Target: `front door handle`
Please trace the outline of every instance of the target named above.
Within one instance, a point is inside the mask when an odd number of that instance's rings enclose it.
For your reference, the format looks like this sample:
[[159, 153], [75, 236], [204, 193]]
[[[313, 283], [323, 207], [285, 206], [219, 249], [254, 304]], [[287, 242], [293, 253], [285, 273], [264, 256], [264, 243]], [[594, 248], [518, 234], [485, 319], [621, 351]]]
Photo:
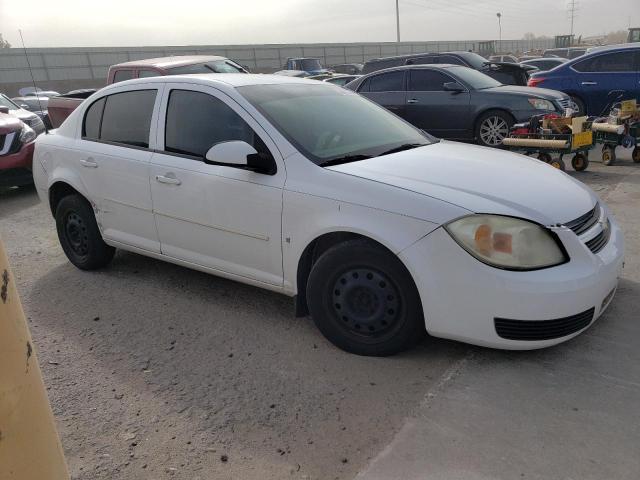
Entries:
[[583, 81], [585, 82], [581, 82], [581, 85], [586, 86], [591, 86], [599, 84], [597, 82], [589, 81]]
[[85, 167], [90, 168], [97, 168], [98, 166], [97, 162], [91, 157], [88, 157], [88, 158], [80, 160], [80, 164]]
[[416, 99], [410, 99], [406, 101], [408, 102], [406, 103], [411, 104], [415, 104], [420, 102]]
[[158, 175], [155, 176], [156, 180], [160, 183], [175, 185], [181, 185], [181, 181], [171, 174], [167, 174], [166, 176]]

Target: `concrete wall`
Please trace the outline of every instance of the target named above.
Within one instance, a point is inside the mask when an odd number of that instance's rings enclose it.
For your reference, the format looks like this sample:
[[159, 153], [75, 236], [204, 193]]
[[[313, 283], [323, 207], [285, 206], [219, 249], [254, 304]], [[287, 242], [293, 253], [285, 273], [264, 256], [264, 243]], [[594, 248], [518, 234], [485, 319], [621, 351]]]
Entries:
[[[241, 45], [162, 47], [105, 47], [83, 48], [37, 48], [27, 49], [28, 56], [38, 87], [63, 92], [79, 88], [91, 88], [104, 86], [109, 65], [132, 60], [174, 55], [201, 54], [225, 56], [247, 66], [254, 72], [267, 73], [281, 69], [287, 57], [307, 56], [320, 58], [323, 65], [360, 62], [373, 58], [400, 54], [460, 50], [479, 50], [479, 41], [447, 41], [443, 42], [406, 42], [327, 44], [305, 44]], [[15, 96], [20, 88], [31, 85], [31, 79], [24, 50], [16, 48], [0, 50], [0, 91], [10, 96]], [[545, 41], [504, 40], [496, 47], [499, 52], [520, 52], [536, 48], [553, 48], [553, 40]]]

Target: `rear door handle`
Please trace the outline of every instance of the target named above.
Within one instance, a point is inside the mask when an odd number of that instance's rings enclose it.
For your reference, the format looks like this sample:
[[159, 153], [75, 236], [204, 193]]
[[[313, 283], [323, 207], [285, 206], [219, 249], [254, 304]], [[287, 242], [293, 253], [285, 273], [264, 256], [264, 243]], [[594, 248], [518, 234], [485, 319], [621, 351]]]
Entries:
[[90, 157], [86, 159], [81, 159], [80, 162], [81, 165], [88, 168], [96, 168], [99, 166], [98, 165], [93, 158]]
[[157, 182], [161, 183], [173, 185], [181, 185], [181, 181], [171, 174], [167, 174], [166, 176], [158, 175], [155, 176]]
[[585, 82], [581, 82], [581, 85], [586, 86], [591, 86], [599, 84], [597, 82], [589, 81], [583, 81]]
[[408, 102], [406, 103], [411, 104], [415, 104], [420, 102], [416, 99], [410, 99], [406, 101]]

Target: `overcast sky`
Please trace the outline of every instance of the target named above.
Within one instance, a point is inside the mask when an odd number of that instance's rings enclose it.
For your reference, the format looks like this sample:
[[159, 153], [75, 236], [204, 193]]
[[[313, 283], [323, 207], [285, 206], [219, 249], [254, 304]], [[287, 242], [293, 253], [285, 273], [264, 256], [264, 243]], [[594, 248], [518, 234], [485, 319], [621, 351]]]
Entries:
[[[0, 33], [15, 46], [19, 45], [18, 28], [22, 29], [28, 47], [87, 46], [131, 46], [160, 45], [341, 42], [374, 41], [395, 41], [395, 0], [109, 0], [98, 2], [94, 0], [0, 0]], [[526, 31], [548, 36], [569, 33], [570, 24], [566, 0], [400, 0], [400, 11], [402, 40], [498, 39], [497, 11], [502, 13], [502, 39], [520, 39]], [[575, 34], [594, 35], [640, 25], [640, 0], [576, 0], [578, 10], [575, 22]]]

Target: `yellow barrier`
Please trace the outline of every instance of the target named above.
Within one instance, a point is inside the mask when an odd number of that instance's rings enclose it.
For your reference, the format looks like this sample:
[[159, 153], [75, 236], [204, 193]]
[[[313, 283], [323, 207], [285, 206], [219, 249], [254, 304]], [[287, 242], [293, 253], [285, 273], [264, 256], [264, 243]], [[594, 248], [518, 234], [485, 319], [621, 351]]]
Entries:
[[0, 480], [68, 480], [69, 476], [62, 448], [59, 440], [30, 334], [16, 289], [15, 281], [10, 269], [1, 239], [0, 240]]

